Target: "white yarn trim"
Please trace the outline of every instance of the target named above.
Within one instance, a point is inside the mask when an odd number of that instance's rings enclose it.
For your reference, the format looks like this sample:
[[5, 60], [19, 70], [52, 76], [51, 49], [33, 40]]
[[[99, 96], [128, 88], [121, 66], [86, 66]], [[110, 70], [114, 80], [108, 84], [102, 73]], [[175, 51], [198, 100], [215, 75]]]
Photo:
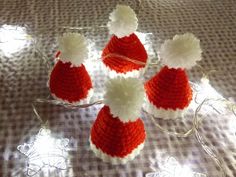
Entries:
[[109, 106], [111, 114], [114, 116], [112, 117], [117, 117], [123, 122], [130, 122], [135, 121], [140, 117], [142, 104], [143, 104], [145, 92], [144, 94], [144, 88], [143, 83], [139, 80], [141, 79], [134, 78], [129, 77], [131, 78], [116, 77], [118, 78], [109, 79], [106, 83], [105, 85], [106, 91], [104, 95], [104, 104], [108, 106]]
[[148, 67], [142, 67], [137, 70], [135, 69], [131, 71], [129, 71], [125, 73], [119, 73], [114, 70], [113, 70], [108, 67], [103, 63], [102, 62], [101, 68], [104, 72], [105, 70], [105, 73], [108, 73], [109, 78], [123, 77], [126, 78], [130, 77], [134, 78], [138, 78], [142, 76], [145, 72], [147, 68]]
[[92, 97], [94, 92], [93, 88], [91, 88], [88, 93], [87, 97], [78, 101], [74, 102], [69, 102], [68, 100], [64, 100], [58, 97], [53, 93], [51, 92], [52, 97], [57, 100], [63, 103], [70, 104], [74, 105], [74, 106], [82, 104], [88, 104], [90, 101]]
[[166, 65], [170, 68], [180, 68], [191, 69], [195, 64], [196, 66], [196, 62], [201, 60], [201, 58], [202, 50], [200, 44], [200, 40], [192, 34], [190, 33], [186, 33], [182, 35], [176, 35], [171, 39], [165, 41], [162, 45], [160, 51], [160, 55], [162, 63], [162, 64]]
[[107, 25], [110, 33], [115, 35], [119, 38], [121, 38], [127, 36], [128, 36], [136, 31], [138, 26], [138, 20], [135, 13], [133, 9], [132, 10], [129, 6], [123, 5], [117, 5], [115, 9], [110, 14], [109, 18], [110, 20]]
[[133, 160], [138, 154], [139, 156], [140, 151], [142, 150], [144, 146], [144, 142], [137, 146], [131, 153], [124, 157], [123, 158], [109, 155], [104, 152], [100, 149], [96, 147], [96, 145], [92, 143], [91, 138], [90, 136], [89, 143], [90, 141], [90, 146], [91, 150], [95, 153], [96, 157], [100, 158], [101, 159], [105, 162], [107, 162], [111, 163], [115, 165], [120, 164], [125, 164], [129, 161]]
[[184, 113], [187, 111], [188, 107], [187, 107], [183, 109], [175, 109], [177, 110], [169, 109], [157, 108], [153, 103], [149, 101], [149, 100], [146, 95], [145, 98], [143, 109], [154, 116], [154, 117], [168, 120], [169, 119], [173, 119], [171, 120], [176, 119], [182, 117], [183, 117]]
[[88, 58], [88, 43], [85, 37], [82, 35], [78, 33], [64, 33], [63, 36], [59, 37], [58, 40], [59, 50], [61, 53], [59, 57], [60, 60], [64, 62], [63, 63], [69, 62], [71, 63], [71, 67], [76, 67], [81, 66], [81, 65], [84, 61], [84, 60]]

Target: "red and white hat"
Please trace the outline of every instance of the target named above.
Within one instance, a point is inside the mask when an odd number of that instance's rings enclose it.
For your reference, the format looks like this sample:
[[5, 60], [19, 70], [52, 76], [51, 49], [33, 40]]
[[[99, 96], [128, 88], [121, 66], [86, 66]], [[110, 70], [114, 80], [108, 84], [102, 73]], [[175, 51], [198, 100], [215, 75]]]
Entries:
[[129, 6], [121, 5], [117, 5], [115, 10], [110, 14], [108, 25], [109, 31], [113, 35], [108, 43], [103, 50], [102, 55], [102, 60], [105, 68], [108, 72], [111, 77], [118, 76], [128, 77], [130, 76], [134, 77], [138, 77], [144, 72], [146, 63], [148, 58], [147, 53], [143, 45], [137, 36], [134, 32], [136, 31], [138, 24], [138, 20], [135, 13]]
[[146, 103], [144, 109], [148, 112], [152, 114], [156, 117], [166, 119], [174, 119], [182, 116], [185, 110], [186, 110], [192, 99], [192, 90], [185, 69], [189, 69], [196, 65], [196, 61], [200, 61], [202, 52], [200, 45], [200, 40], [196, 38], [193, 34], [187, 33], [186, 34], [174, 36], [172, 40], [166, 40], [161, 47], [160, 54], [161, 59], [164, 66], [155, 76], [145, 83], [146, 99]]
[[117, 77], [117, 78], [109, 80], [106, 85], [106, 92], [104, 98], [105, 105], [98, 114], [97, 118], [94, 123], [91, 130], [90, 141], [90, 146], [95, 155], [103, 160], [103, 161], [108, 162], [115, 164], [123, 164], [135, 158], [140, 152], [143, 148], [146, 135], [144, 127], [143, 121], [139, 118], [144, 96], [144, 90], [143, 85], [138, 79], [132, 78], [126, 78]]
[[59, 43], [59, 47], [60, 55], [53, 68], [51, 72], [48, 84], [52, 95], [55, 98], [66, 103], [79, 104], [87, 103], [91, 97], [93, 92], [92, 82], [90, 77], [84, 65], [82, 64], [88, 56], [88, 52], [87, 45], [85, 37], [77, 33], [66, 33], [61, 37], [60, 37], [58, 41]]

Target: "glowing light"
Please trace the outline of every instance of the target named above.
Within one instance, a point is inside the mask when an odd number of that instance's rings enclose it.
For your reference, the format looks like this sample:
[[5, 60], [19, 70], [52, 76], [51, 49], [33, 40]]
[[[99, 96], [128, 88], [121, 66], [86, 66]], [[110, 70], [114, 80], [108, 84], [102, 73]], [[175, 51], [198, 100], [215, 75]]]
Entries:
[[86, 68], [90, 75], [94, 75], [95, 71], [99, 71], [101, 56], [101, 51], [100, 51], [96, 48], [96, 44], [92, 40], [88, 40], [88, 50], [89, 50], [88, 54], [88, 58], [89, 59], [85, 60], [84, 64], [86, 67]]
[[230, 140], [235, 143], [236, 137], [236, 119], [235, 115], [231, 115], [233, 114], [229, 115], [229, 119], [228, 124], [229, 128], [229, 132], [232, 138]]
[[96, 60], [100, 58], [101, 56], [101, 51], [97, 50], [95, 42], [91, 41], [93, 40], [88, 40], [88, 52], [89, 50], [88, 55], [88, 59], [91, 60]]
[[201, 103], [206, 99], [208, 99], [207, 104], [205, 104], [209, 107], [204, 107], [203, 111], [210, 113], [210, 111], [209, 106], [213, 112], [224, 113], [226, 110], [226, 105], [222, 104], [222, 101], [218, 101], [221, 100], [225, 100], [225, 99], [221, 94], [216, 91], [214, 87], [212, 87], [208, 79], [204, 77], [205, 78], [202, 78], [200, 83], [192, 83], [192, 85], [194, 92], [194, 99], [191, 103], [190, 107], [191, 107], [194, 109]]
[[[163, 164], [159, 163], [159, 170], [157, 169], [156, 171], [158, 172], [153, 172], [146, 174], [146, 177], [206, 177], [206, 175], [205, 174], [193, 172], [189, 167], [185, 166], [181, 166], [177, 160], [173, 157], [168, 157], [164, 162]], [[154, 167], [151, 168], [154, 169]]]
[[12, 54], [17, 52], [21, 50], [28, 44], [29, 44], [30, 40], [31, 39], [29, 35], [27, 35], [26, 30], [24, 27], [8, 25], [3, 25], [0, 29], [0, 51], [2, 51], [4, 55], [9, 56], [13, 55]]
[[201, 80], [201, 84], [200, 82], [199, 85], [197, 92], [198, 92], [197, 97], [197, 98], [200, 102], [204, 100], [205, 98], [212, 99], [216, 99], [223, 98], [223, 96], [216, 91], [210, 84], [208, 79], [206, 78], [202, 78]]
[[27, 175], [32, 176], [36, 175], [40, 172], [46, 173], [50, 173], [56, 170], [64, 170], [67, 168], [68, 146], [69, 140], [67, 139], [57, 139], [51, 136], [51, 133], [49, 129], [42, 128], [36, 136], [33, 142], [29, 144], [24, 143], [23, 145], [20, 145], [16, 148], [27, 157]]

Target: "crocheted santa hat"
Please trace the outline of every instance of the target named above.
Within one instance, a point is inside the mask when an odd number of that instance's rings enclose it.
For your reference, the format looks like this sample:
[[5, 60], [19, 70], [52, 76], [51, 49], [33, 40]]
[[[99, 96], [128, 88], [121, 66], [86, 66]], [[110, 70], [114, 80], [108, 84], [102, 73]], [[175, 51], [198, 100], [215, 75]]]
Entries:
[[82, 63], [88, 56], [88, 52], [87, 45], [85, 37], [79, 34], [75, 33], [67, 33], [58, 39], [59, 45], [59, 53], [60, 55], [51, 72], [48, 84], [53, 97], [67, 103], [80, 104], [87, 103], [92, 95], [93, 91], [91, 79], [85, 67]]
[[195, 65], [197, 61], [201, 60], [201, 55], [202, 51], [200, 45], [200, 40], [196, 38], [193, 34], [188, 33], [174, 36], [172, 40], [166, 40], [162, 46], [161, 45], [160, 55], [162, 62], [165, 66], [154, 77], [147, 81], [145, 85], [146, 95], [146, 103], [144, 109], [148, 112], [152, 114], [156, 117], [167, 119], [173, 119], [179, 117], [181, 117], [185, 110], [186, 110], [192, 99], [192, 90], [189, 83], [188, 77], [186, 73], [185, 69], [190, 69]]
[[91, 131], [90, 142], [90, 146], [95, 155], [103, 160], [103, 161], [108, 162], [115, 164], [123, 164], [132, 159], [139, 154], [144, 145], [146, 135], [143, 122], [139, 117], [141, 108], [143, 101], [144, 95], [144, 91], [143, 84], [138, 80], [134, 78], [122, 78], [118, 77], [107, 82], [106, 87], [106, 92], [104, 98], [105, 105], [100, 111], [95, 122], [92, 127]]
[[121, 5], [117, 5], [115, 10], [110, 14], [108, 25], [109, 31], [113, 35], [108, 43], [103, 50], [102, 55], [102, 60], [105, 67], [111, 77], [116, 76], [120, 76], [129, 77], [127, 76], [139, 77], [144, 71], [147, 60], [147, 53], [143, 45], [140, 41], [138, 37], [133, 33], [136, 31], [138, 24], [138, 20], [135, 13], [129, 6]]

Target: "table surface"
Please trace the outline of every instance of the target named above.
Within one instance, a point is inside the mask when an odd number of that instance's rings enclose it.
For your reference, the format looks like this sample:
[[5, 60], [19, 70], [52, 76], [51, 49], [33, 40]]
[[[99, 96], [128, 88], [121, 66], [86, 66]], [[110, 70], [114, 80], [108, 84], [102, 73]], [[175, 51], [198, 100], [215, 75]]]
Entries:
[[[145, 0], [141, 1], [93, 0], [43, 0], [0, 0], [0, 7], [0, 93], [0, 176], [26, 176], [27, 166], [27, 158], [16, 149], [18, 145], [29, 142], [33, 135], [37, 134], [40, 128], [40, 124], [32, 110], [31, 104], [37, 98], [46, 98], [50, 94], [46, 84], [48, 79], [48, 69], [37, 49], [44, 53], [48, 59], [52, 60], [57, 48], [56, 38], [65, 31], [78, 31], [82, 33], [94, 44], [91, 56], [86, 65], [94, 83], [95, 91], [95, 100], [101, 98], [103, 93], [103, 84], [107, 77], [101, 68], [100, 62], [96, 59], [109, 38], [108, 30], [103, 27], [107, 23], [109, 14], [117, 4], [128, 4], [137, 12], [139, 21], [138, 31], [147, 36], [145, 45], [148, 49], [150, 59], [155, 56], [155, 51], [159, 51], [160, 43], [176, 34], [191, 32], [200, 38], [203, 51], [203, 59], [199, 64], [207, 71], [213, 69], [217, 71], [210, 76], [210, 82], [215, 92], [232, 101], [236, 100], [236, 5], [235, 0]], [[58, 106], [43, 103], [36, 106], [42, 118], [49, 120], [49, 126], [54, 135], [70, 139], [70, 146], [67, 169], [49, 174], [42, 171], [34, 176], [100, 176], [140, 177], [153, 171], [153, 167], [159, 168], [164, 158], [173, 157], [182, 165], [188, 166], [192, 171], [204, 173], [211, 177], [221, 177], [220, 169], [214, 161], [204, 151], [194, 136], [190, 136], [186, 138], [180, 138], [164, 133], [157, 128], [146, 114], [141, 114], [148, 134], [144, 149], [135, 160], [125, 165], [113, 165], [105, 163], [95, 157], [90, 149], [88, 143], [90, 128], [96, 116], [102, 105], [97, 105], [84, 109], [71, 110]], [[199, 130], [206, 143], [219, 157], [227, 177], [236, 177], [236, 123], [234, 115], [229, 111], [219, 113], [215, 110], [206, 107], [201, 113], [203, 120]], [[161, 125], [169, 130], [180, 131], [190, 128], [193, 117], [193, 113], [186, 116], [183, 120], [171, 121], [155, 120]], [[196, 83], [200, 81], [202, 75], [198, 67], [188, 71], [189, 79]], [[144, 79], [148, 79], [158, 71], [158, 67], [150, 67]]]

